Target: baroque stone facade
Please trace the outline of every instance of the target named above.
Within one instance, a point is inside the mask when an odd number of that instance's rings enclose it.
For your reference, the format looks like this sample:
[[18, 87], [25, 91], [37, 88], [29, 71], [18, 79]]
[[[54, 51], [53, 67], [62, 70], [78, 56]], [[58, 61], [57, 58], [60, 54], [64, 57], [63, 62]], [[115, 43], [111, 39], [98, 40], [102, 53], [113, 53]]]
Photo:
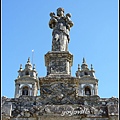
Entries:
[[[78, 69], [75, 77], [71, 76], [71, 69], [73, 61], [73, 56], [68, 50], [68, 44], [70, 41], [70, 37], [69, 35], [70, 29], [73, 25], [73, 23], [70, 18], [71, 18], [71, 13], [64, 14], [64, 8], [57, 8], [57, 15], [53, 12], [50, 13], [50, 17], [49, 26], [53, 30], [52, 35], [53, 36], [52, 41], [52, 50], [45, 54], [45, 65], [47, 69], [47, 73], [45, 77], [39, 77], [34, 65], [32, 65], [29, 57], [24, 70], [21, 64], [18, 72], [18, 76], [15, 82], [15, 94], [14, 98], [8, 98], [4, 96], [1, 98], [2, 104], [1, 103], [2, 113], [1, 111], [2, 120], [118, 120], [118, 98], [113, 97], [109, 98], [100, 98], [98, 95], [98, 80], [95, 76], [95, 71], [91, 63], [91, 69], [89, 69], [87, 64], [85, 58], [83, 58], [83, 62], [80, 67], [78, 64]], [[38, 97], [37, 92], [40, 91], [40, 95]]]

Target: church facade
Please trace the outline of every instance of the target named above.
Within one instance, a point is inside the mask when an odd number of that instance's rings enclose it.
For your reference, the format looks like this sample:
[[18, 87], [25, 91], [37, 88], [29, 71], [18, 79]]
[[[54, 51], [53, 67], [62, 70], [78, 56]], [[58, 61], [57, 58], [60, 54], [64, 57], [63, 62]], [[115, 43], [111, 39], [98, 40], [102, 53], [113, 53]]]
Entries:
[[[78, 69], [75, 77], [71, 76], [71, 69], [73, 62], [73, 56], [68, 49], [68, 45], [70, 41], [70, 37], [69, 33], [71, 28], [73, 25], [70, 12], [65, 15], [63, 8], [57, 8], [57, 14], [51, 11], [50, 15], [49, 28], [53, 29], [52, 34], [52, 46], [51, 51], [48, 51], [45, 55], [45, 64], [47, 73], [45, 77], [38, 77], [38, 73], [35, 67], [35, 64], [32, 65], [29, 57], [26, 64], [24, 69], [21, 64], [18, 72], [18, 76], [15, 80], [15, 91], [14, 98], [8, 98], [3, 96], [2, 99], [2, 113], [1, 111], [2, 120], [118, 120], [118, 98], [113, 97], [109, 98], [101, 98], [98, 94], [98, 80], [95, 76], [95, 71], [91, 63], [91, 68], [89, 68], [84, 57], [80, 67], [78, 63]], [[38, 91], [40, 91], [40, 95], [38, 97]]]

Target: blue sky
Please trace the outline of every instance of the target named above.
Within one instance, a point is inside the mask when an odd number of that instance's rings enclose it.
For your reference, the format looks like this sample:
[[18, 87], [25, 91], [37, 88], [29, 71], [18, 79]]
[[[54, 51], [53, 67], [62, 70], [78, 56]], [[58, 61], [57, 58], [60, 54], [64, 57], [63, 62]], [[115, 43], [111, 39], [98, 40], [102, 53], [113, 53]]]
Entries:
[[74, 23], [74, 26], [71, 28], [70, 35], [69, 51], [73, 54], [74, 58], [73, 59], [73, 65], [71, 69], [72, 73], [72, 76], [76, 76], [75, 75], [76, 70], [77, 72], [78, 64], [82, 64], [83, 57], [85, 58], [89, 68], [92, 63], [94, 68], [96, 77], [99, 81], [98, 86], [98, 93], [100, 97], [105, 98], [114, 96], [118, 97], [118, 1], [116, 0], [72, 0], [11, 0], [2, 0], [2, 74], [2, 95], [6, 96], [11, 98], [14, 97], [15, 86], [14, 81], [18, 75], [17, 71], [18, 71], [21, 63], [24, 69], [24, 67], [29, 56], [32, 61], [32, 50], [34, 49], [33, 63], [36, 64], [36, 68], [38, 72], [38, 76], [42, 77], [46, 76], [46, 69], [45, 65], [44, 56], [48, 51], [51, 51], [52, 39], [52, 30], [49, 28], [48, 23], [50, 19], [49, 12], [56, 12], [57, 7], [64, 7], [65, 13], [71, 13], [72, 15], [71, 19]]

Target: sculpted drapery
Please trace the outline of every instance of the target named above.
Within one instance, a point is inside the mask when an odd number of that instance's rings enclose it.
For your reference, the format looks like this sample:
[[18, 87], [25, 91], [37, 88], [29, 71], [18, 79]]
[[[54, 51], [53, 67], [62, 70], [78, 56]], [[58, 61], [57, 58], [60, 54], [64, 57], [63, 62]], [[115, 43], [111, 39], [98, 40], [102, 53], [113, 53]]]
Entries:
[[73, 23], [70, 18], [71, 16], [68, 12], [64, 17], [64, 9], [62, 8], [58, 8], [57, 11], [57, 17], [54, 12], [51, 12], [50, 14], [51, 18], [49, 22], [49, 26], [52, 30], [53, 28], [52, 37], [52, 51], [67, 51], [68, 49], [68, 44], [70, 40], [69, 33], [70, 29], [73, 25]]

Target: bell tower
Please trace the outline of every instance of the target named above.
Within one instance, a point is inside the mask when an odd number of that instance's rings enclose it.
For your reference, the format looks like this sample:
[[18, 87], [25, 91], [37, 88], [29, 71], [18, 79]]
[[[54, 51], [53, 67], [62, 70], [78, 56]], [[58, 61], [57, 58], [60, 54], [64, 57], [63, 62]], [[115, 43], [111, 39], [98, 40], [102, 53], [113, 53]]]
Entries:
[[96, 72], [94, 70], [92, 64], [91, 65], [91, 69], [89, 69], [87, 64], [86, 63], [85, 58], [83, 58], [83, 62], [80, 69], [80, 65], [78, 63], [78, 70], [76, 72], [76, 77], [79, 78], [79, 83], [78, 92], [78, 96], [91, 96], [98, 95], [98, 80], [96, 78], [94, 73]]
[[32, 65], [30, 61], [30, 58], [28, 58], [28, 60], [26, 64], [25, 65], [25, 69], [22, 69], [22, 65], [20, 65], [20, 69], [18, 71], [18, 76], [16, 80], [15, 81], [15, 95], [14, 97], [16, 98], [22, 95], [27, 96], [37, 96], [38, 90], [39, 89], [38, 78], [37, 74], [38, 74], [35, 68], [35, 64], [34, 64], [32, 69]]

